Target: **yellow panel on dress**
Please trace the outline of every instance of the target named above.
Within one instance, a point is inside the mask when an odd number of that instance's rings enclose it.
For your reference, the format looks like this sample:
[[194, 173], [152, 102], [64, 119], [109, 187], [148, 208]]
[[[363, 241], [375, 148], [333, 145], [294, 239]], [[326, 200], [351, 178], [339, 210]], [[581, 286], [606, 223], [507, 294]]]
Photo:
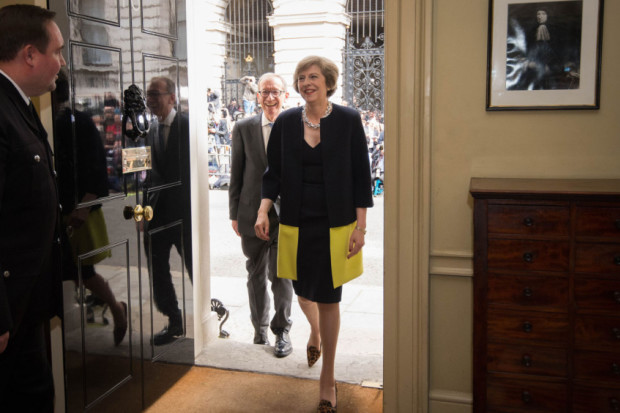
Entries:
[[357, 224], [357, 221], [347, 225], [338, 227], [330, 228], [330, 241], [331, 263], [332, 274], [334, 289], [358, 277], [363, 273], [363, 259], [361, 250], [354, 256], [348, 259], [347, 256], [349, 253], [348, 247], [351, 235]]
[[[363, 264], [362, 251], [347, 260], [349, 242], [351, 235], [357, 224], [356, 221], [348, 225], [332, 228], [330, 228], [330, 253], [333, 284], [334, 289], [360, 276], [363, 272]], [[279, 229], [277, 264], [277, 277], [286, 279], [297, 280], [297, 256], [299, 231], [298, 227], [280, 224]]]
[[279, 227], [277, 258], [277, 277], [286, 279], [297, 280], [297, 257], [299, 233], [299, 229], [298, 227], [280, 224]]

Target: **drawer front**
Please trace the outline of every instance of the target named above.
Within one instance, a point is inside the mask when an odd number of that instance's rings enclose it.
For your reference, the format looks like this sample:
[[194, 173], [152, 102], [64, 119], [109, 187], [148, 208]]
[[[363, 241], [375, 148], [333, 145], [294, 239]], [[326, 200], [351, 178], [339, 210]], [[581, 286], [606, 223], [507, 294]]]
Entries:
[[575, 386], [573, 393], [573, 413], [610, 413], [620, 411], [620, 389], [614, 389], [596, 388], [581, 386]]
[[620, 353], [583, 351], [576, 351], [574, 354], [574, 372], [575, 378], [580, 379], [593, 380], [606, 382], [613, 386], [620, 386]]
[[611, 237], [620, 239], [620, 207], [615, 208], [597, 207], [578, 207], [576, 210], [576, 236]]
[[569, 219], [570, 215], [568, 207], [552, 206], [538, 206], [532, 205], [528, 206], [512, 205], [488, 205], [488, 232], [500, 234], [539, 235], [548, 235], [569, 236]]
[[518, 341], [522, 343], [542, 345], [544, 344], [560, 346], [564, 347], [569, 337], [569, 325], [567, 317], [565, 314], [500, 311], [489, 311], [487, 322], [487, 333], [489, 340], [497, 342]]
[[566, 349], [561, 349], [530, 346], [518, 346], [490, 343], [487, 347], [487, 370], [491, 372], [501, 372], [563, 377], [567, 377], [567, 372], [568, 358]]
[[487, 407], [489, 412], [562, 412], [566, 412], [568, 391], [566, 384], [560, 383], [554, 383], [530, 380], [517, 380], [501, 378], [490, 376], [487, 383]]
[[601, 313], [607, 313], [615, 315], [620, 314], [620, 280], [602, 280], [587, 278], [576, 278], [574, 282], [574, 293], [575, 301], [578, 311], [583, 311]]
[[488, 280], [488, 301], [490, 305], [551, 308], [559, 309], [566, 312], [568, 308], [568, 279], [564, 277], [528, 276], [498, 275], [494, 274], [490, 274]]
[[575, 346], [579, 349], [598, 350], [605, 351], [620, 352], [620, 318], [597, 316], [599, 317], [583, 316], [579, 316], [575, 318]]
[[620, 244], [581, 243], [577, 243], [576, 247], [575, 264], [575, 271], [582, 273], [592, 273], [614, 275], [620, 275]]
[[497, 239], [490, 239], [488, 246], [488, 268], [497, 269], [528, 271], [541, 271], [566, 272], [569, 267], [569, 242], [554, 241], [513, 240]]

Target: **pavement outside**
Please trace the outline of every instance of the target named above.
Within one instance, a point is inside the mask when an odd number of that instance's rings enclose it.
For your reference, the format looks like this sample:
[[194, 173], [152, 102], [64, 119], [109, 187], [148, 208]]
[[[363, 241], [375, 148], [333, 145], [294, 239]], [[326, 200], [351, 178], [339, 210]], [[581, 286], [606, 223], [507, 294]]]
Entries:
[[[196, 357], [196, 365], [314, 379], [319, 379], [321, 360], [311, 368], [306, 365], [306, 344], [311, 330], [295, 298], [292, 307], [293, 324], [290, 335], [294, 350], [290, 356], [280, 359], [273, 356], [274, 336], [270, 333], [270, 346], [252, 345], [254, 333], [250, 318], [246, 284], [245, 258], [241, 250], [240, 240], [233, 231], [228, 216], [228, 192], [220, 190], [211, 190], [210, 195], [211, 255], [211, 296], [220, 300], [229, 311], [229, 318], [221, 327], [231, 335], [227, 338], [216, 338], [207, 343], [205, 350]], [[363, 250], [365, 274], [344, 286], [341, 307], [341, 326], [336, 359], [336, 377], [338, 381], [359, 384], [371, 387], [381, 387], [383, 381], [383, 197], [376, 197], [375, 207], [368, 210], [366, 244]]]

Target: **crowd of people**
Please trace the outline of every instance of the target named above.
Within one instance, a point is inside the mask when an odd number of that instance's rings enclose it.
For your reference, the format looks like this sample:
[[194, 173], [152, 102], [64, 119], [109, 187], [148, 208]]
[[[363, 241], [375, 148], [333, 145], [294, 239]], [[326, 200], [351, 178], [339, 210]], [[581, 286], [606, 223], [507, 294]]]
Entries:
[[[259, 115], [263, 112], [262, 104], [258, 102], [254, 105], [241, 105], [235, 97], [231, 98], [227, 106], [223, 108], [219, 101], [219, 93], [208, 89], [209, 103], [208, 111], [209, 115], [208, 133], [210, 177], [209, 175], [209, 184], [211, 189], [227, 189], [230, 183], [231, 146], [233, 129], [238, 120], [248, 117]], [[357, 109], [361, 117], [366, 139], [371, 166], [373, 195], [381, 195], [383, 186], [384, 160], [384, 122], [383, 113], [378, 110], [371, 110]], [[251, 109], [252, 113], [246, 114], [245, 108]], [[283, 109], [291, 108], [284, 104]], [[342, 101], [343, 106], [347, 106], [346, 102]], [[248, 101], [244, 97], [243, 101]]]

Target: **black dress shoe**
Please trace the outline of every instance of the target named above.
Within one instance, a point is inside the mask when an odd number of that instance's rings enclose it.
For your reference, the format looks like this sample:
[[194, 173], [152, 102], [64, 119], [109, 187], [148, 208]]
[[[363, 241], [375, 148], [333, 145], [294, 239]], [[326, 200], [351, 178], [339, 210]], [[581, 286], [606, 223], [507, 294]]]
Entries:
[[114, 342], [114, 346], [119, 346], [126, 334], [128, 326], [127, 315], [128, 317], [128, 308], [126, 302], [120, 302], [124, 312], [124, 319], [118, 322], [115, 319], [114, 324], [113, 334]]
[[183, 336], [183, 329], [182, 325], [178, 324], [172, 324], [165, 327], [158, 333], [153, 336], [153, 345], [157, 346], [164, 345], [170, 343], [175, 340], [179, 336]]
[[274, 355], [279, 358], [285, 357], [292, 353], [293, 348], [290, 339], [288, 332], [286, 330], [283, 330], [275, 332], [276, 336], [276, 340], [274, 350]]
[[259, 334], [255, 334], [254, 339], [254, 344], [263, 345], [268, 345], [270, 344], [266, 335]]

